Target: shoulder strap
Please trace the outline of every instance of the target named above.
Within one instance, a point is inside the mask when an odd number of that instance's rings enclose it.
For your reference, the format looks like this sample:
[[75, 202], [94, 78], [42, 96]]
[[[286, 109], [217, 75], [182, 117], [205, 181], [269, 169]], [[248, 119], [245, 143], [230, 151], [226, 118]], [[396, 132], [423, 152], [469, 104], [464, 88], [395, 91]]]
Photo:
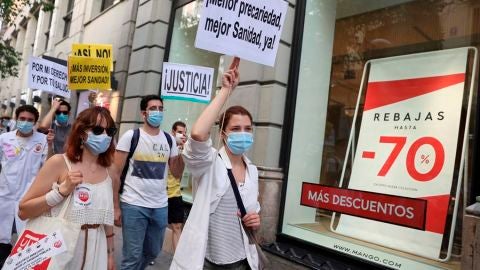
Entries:
[[[59, 213], [58, 217], [65, 218], [68, 207], [69, 206], [74, 192], [72, 192], [65, 200], [61, 209]], [[68, 169], [68, 171], [71, 171], [71, 163], [67, 156], [65, 154], [61, 155], [63, 156], [65, 163]]]
[[236, 200], [239, 211], [240, 209], [241, 217], [243, 218], [246, 214], [246, 210], [243, 203], [241, 196], [239, 192], [238, 187], [231, 169], [227, 169], [227, 171], [230, 181], [232, 187]]
[[67, 156], [65, 154], [61, 155], [63, 156], [65, 163], [67, 167], [68, 171], [71, 171], [71, 163]]
[[[233, 190], [236, 200], [238, 209], [239, 209], [242, 218], [247, 214], [240, 194], [238, 188], [235, 178], [232, 172], [232, 170], [227, 168], [227, 173]], [[220, 154], [220, 152], [218, 155], [221, 160], [222, 158]]]
[[172, 141], [172, 137], [167, 132], [163, 131], [164, 134], [167, 140], [169, 147], [170, 150], [172, 147], [173, 142]]
[[130, 147], [128, 155], [123, 169], [120, 178], [120, 184], [119, 193], [122, 193], [124, 188], [125, 180], [128, 170], [130, 162], [131, 157], [132, 159], [133, 154], [135, 151], [139, 141], [140, 133], [139, 128], [135, 128], [137, 129], [134, 129]]

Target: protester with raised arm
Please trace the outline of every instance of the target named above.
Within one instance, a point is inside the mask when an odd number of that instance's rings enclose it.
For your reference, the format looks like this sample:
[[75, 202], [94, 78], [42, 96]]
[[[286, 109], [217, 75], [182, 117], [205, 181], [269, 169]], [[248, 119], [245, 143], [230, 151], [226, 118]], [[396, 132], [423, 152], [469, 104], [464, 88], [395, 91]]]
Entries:
[[[244, 108], [240, 106], [229, 107], [219, 118], [218, 116], [231, 93], [239, 83], [239, 58], [234, 58], [228, 71], [223, 74], [221, 90], [205, 109], [192, 127], [191, 135], [188, 139], [183, 152], [184, 161], [187, 167], [192, 174], [194, 183], [194, 202], [177, 247], [170, 269], [258, 269], [258, 254], [254, 244], [250, 244], [246, 231], [256, 231], [260, 226], [258, 194], [258, 174], [257, 169], [245, 155], [253, 143], [253, 131], [251, 114]], [[210, 131], [216, 120], [219, 119], [220, 131], [220, 136], [223, 146], [218, 150], [212, 147]], [[247, 214], [241, 219], [234, 189], [238, 189]], [[233, 174], [230, 179], [228, 171]]]

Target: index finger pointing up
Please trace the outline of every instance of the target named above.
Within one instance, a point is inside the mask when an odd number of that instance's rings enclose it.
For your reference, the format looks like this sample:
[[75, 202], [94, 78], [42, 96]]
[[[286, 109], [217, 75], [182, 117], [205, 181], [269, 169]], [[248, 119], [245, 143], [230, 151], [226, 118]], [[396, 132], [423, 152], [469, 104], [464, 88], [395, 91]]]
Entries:
[[230, 65], [229, 69], [234, 69], [239, 66], [240, 60], [240, 58], [238, 57], [234, 57]]

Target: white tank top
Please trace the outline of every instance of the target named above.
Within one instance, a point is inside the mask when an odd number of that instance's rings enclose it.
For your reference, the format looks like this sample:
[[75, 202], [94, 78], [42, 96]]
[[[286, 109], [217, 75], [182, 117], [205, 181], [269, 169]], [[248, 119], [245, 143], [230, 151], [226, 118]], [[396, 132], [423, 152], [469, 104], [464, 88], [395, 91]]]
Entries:
[[[107, 178], [101, 182], [94, 184], [84, 183], [77, 185], [73, 193], [73, 197], [67, 209], [66, 219], [77, 224], [96, 224], [113, 225], [114, 218], [113, 207], [113, 199], [112, 180], [107, 170]], [[58, 216], [62, 207], [65, 202], [65, 200], [51, 209], [51, 216]], [[59, 184], [53, 183], [54, 186]]]

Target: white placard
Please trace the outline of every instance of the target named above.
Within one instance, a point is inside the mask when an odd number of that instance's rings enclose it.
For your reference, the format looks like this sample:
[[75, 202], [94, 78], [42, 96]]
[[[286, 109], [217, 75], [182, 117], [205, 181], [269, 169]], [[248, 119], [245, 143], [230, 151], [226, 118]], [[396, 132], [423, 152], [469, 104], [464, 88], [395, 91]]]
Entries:
[[44, 91], [67, 98], [70, 98], [71, 93], [67, 86], [68, 73], [67, 72], [67, 67], [41, 58], [34, 57], [30, 57], [29, 62], [28, 87], [35, 89], [38, 89]]
[[198, 66], [164, 62], [163, 65], [162, 75], [161, 94], [164, 99], [182, 100], [203, 103], [210, 103], [214, 71], [213, 68]]
[[243, 59], [270, 66], [274, 65], [288, 6], [287, 1], [281, 0], [204, 0], [203, 7], [195, 41], [195, 47], [219, 53], [233, 56], [237, 56]]
[[4, 265], [3, 270], [24, 270], [31, 269], [36, 266], [42, 263], [46, 260], [67, 251], [66, 244], [60, 231], [56, 231], [50, 235], [48, 235], [37, 242], [14, 254], [8, 257]]
[[353, 189], [427, 200], [425, 230], [420, 230], [347, 215], [341, 215], [336, 231], [346, 235], [429, 258], [439, 258], [444, 234], [447, 230], [449, 205], [456, 158], [462, 106], [466, 76], [468, 48], [448, 50], [372, 60], [357, 147], [348, 188]]

